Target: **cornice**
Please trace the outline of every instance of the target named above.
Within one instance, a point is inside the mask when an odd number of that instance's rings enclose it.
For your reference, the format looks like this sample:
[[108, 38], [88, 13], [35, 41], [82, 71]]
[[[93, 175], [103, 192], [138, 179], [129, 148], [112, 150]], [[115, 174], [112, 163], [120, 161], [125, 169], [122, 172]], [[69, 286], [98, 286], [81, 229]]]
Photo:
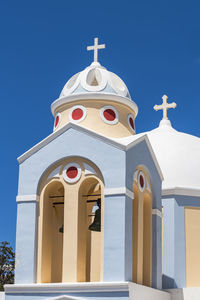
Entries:
[[4, 286], [5, 292], [6, 293], [12, 294], [21, 293], [25, 294], [29, 293], [33, 294], [38, 293], [58, 293], [62, 292], [71, 293], [84, 292], [82, 293], [89, 292], [111, 292], [124, 291], [128, 292], [129, 290], [129, 283], [127, 282], [89, 282], [85, 283], [52, 283], [38, 284], [40, 283], [34, 284], [14, 284], [6, 285]]
[[76, 102], [80, 100], [88, 100], [95, 99], [95, 101], [103, 100], [107, 100], [120, 103], [125, 105], [129, 107], [135, 112], [135, 116], [137, 116], [138, 110], [138, 108], [135, 102], [132, 100], [123, 96], [117, 95], [110, 93], [105, 93], [101, 92], [97, 93], [93, 92], [89, 92], [87, 93], [73, 94], [69, 96], [64, 96], [66, 97], [59, 98], [54, 101], [51, 106], [51, 110], [53, 115], [54, 116], [56, 109], [60, 106], [64, 104], [72, 102]]

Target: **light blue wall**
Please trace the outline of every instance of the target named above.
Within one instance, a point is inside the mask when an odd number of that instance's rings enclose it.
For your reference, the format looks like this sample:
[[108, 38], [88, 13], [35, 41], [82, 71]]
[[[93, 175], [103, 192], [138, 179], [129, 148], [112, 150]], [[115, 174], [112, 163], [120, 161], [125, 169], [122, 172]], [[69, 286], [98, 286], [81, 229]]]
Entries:
[[152, 215], [152, 286], [153, 288], [162, 289], [162, 219], [161, 217], [156, 215]]
[[131, 281], [132, 277], [132, 241], [131, 237], [132, 225], [132, 199], [131, 199], [124, 195], [117, 195], [113, 196], [105, 196], [104, 231], [104, 281]]
[[172, 197], [173, 198], [164, 199], [162, 200], [164, 210], [163, 221], [163, 288], [178, 288], [185, 287], [185, 234], [184, 211], [184, 206], [178, 206], [176, 199]]
[[33, 202], [22, 202], [18, 203], [17, 214], [17, 231], [16, 248], [15, 283], [21, 283], [23, 279], [23, 283], [31, 283], [35, 282], [35, 268], [36, 266], [35, 261], [36, 255], [35, 251], [36, 247], [36, 229], [37, 224], [35, 220], [37, 215], [37, 203]]

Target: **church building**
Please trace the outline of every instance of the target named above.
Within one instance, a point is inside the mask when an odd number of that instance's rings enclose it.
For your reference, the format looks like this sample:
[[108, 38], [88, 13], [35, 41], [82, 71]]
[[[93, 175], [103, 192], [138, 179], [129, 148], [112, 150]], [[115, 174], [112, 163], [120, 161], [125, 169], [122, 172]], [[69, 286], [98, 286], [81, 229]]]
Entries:
[[98, 50], [106, 47], [98, 44], [98, 38], [94, 38], [94, 45], [87, 48], [94, 51], [94, 61], [82, 71], [71, 77], [64, 86], [59, 97], [51, 104], [51, 110], [54, 117], [53, 131], [50, 135], [19, 157], [19, 182], [17, 200], [16, 265], [15, 284], [5, 286], [5, 300], [65, 300], [69, 299], [128, 300], [165, 300], [200, 299], [200, 248], [200, 138], [176, 131], [172, 126], [167, 114], [169, 108], [176, 108], [176, 103], [169, 103], [166, 94], [162, 98], [163, 104], [154, 106], [154, 110], [163, 110], [163, 117], [158, 128], [148, 132], [136, 134], [135, 121], [138, 111], [137, 104], [132, 100], [127, 87], [120, 77], [109, 71], [98, 62]]

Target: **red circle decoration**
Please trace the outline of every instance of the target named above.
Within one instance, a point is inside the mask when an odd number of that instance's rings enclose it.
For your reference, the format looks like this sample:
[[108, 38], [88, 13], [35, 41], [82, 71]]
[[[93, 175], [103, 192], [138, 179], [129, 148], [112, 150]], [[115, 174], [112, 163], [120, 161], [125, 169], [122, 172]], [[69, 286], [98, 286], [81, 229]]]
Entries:
[[57, 115], [55, 121], [55, 126], [54, 127], [56, 128], [59, 122], [60, 117], [58, 116], [60, 115]]
[[78, 170], [77, 167], [73, 166], [69, 167], [66, 171], [66, 174], [68, 178], [72, 179], [76, 178], [78, 174]]
[[130, 125], [131, 126], [133, 130], [135, 130], [134, 121], [132, 117], [129, 117], [129, 121]]
[[128, 123], [130, 128], [135, 132], [135, 127], [133, 114], [132, 116], [131, 112], [128, 116]]
[[61, 114], [58, 112], [55, 116], [54, 125], [54, 129], [56, 129], [60, 123], [61, 119]]
[[144, 188], [144, 179], [143, 175], [140, 174], [139, 178], [139, 182], [142, 189]]
[[80, 179], [82, 172], [80, 165], [74, 162], [70, 163], [68, 163], [63, 169], [62, 175], [63, 173], [63, 178], [66, 182], [70, 183], [74, 183], [78, 181]]
[[114, 111], [115, 110], [109, 109], [105, 109], [107, 110], [104, 110], [103, 114], [106, 120], [110, 121], [114, 121], [116, 119], [116, 115]]
[[74, 120], [78, 120], [82, 118], [84, 113], [83, 114], [83, 110], [81, 108], [77, 108], [73, 110], [72, 113], [72, 119]]

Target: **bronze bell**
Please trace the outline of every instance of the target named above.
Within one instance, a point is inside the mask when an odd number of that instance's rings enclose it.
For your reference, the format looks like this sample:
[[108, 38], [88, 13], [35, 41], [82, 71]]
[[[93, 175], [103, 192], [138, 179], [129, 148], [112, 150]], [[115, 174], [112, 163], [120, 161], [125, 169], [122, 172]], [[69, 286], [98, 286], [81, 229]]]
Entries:
[[101, 199], [99, 198], [96, 203], [97, 203], [98, 208], [95, 212], [94, 220], [92, 224], [90, 225], [88, 229], [92, 231], [96, 231], [99, 232], [101, 231]]
[[64, 225], [63, 225], [59, 228], [59, 232], [62, 233], [64, 232]]

